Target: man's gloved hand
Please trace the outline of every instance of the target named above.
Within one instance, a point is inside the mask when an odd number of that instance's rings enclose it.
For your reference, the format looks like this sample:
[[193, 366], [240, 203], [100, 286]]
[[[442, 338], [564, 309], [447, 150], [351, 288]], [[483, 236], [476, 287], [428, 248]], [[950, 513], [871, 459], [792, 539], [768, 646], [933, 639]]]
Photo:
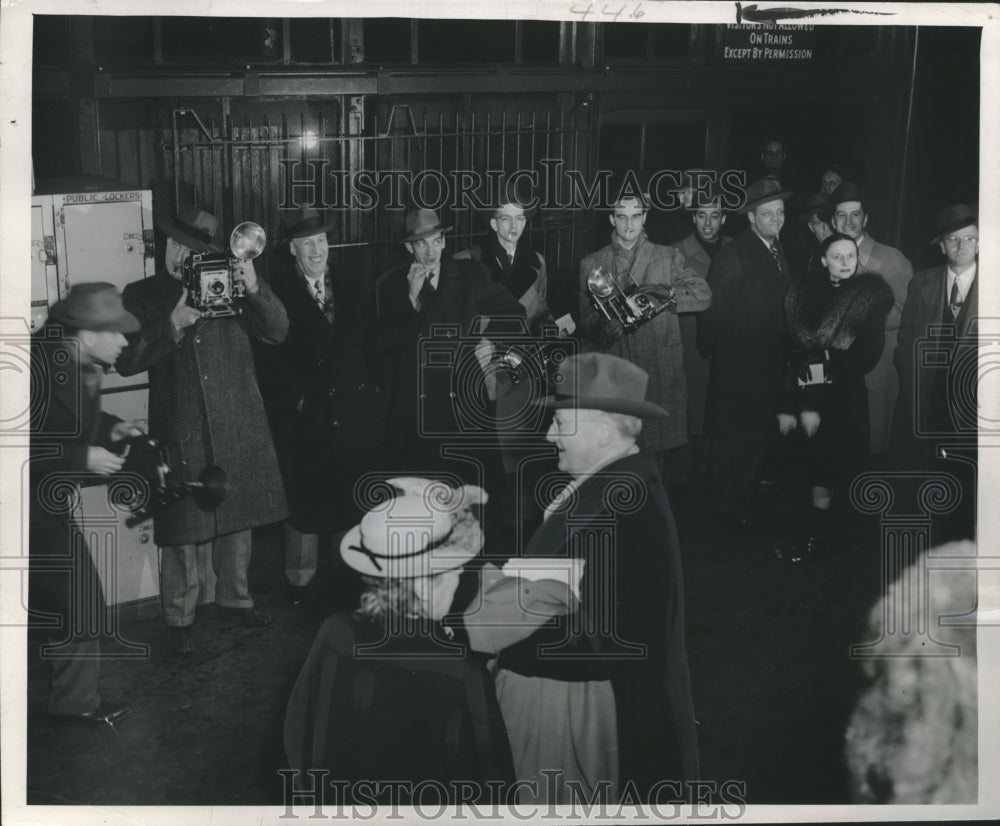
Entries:
[[787, 435], [796, 428], [797, 422], [794, 415], [786, 413], [778, 413], [777, 415], [779, 428], [781, 435]]
[[807, 437], [810, 438], [815, 434], [819, 427], [821, 418], [819, 413], [815, 411], [803, 411], [800, 415], [800, 420]]

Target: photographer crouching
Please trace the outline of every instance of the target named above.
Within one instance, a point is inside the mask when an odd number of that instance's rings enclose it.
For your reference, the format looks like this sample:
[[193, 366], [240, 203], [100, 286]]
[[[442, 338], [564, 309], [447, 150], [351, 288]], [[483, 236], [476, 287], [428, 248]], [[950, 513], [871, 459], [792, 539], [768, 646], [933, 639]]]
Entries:
[[47, 324], [32, 340], [30, 507], [30, 608], [59, 618], [59, 625], [48, 633], [51, 646], [41, 653], [51, 661], [53, 674], [47, 711], [58, 722], [111, 726], [130, 712], [130, 704], [101, 699], [98, 684], [100, 673], [100, 636], [106, 628], [106, 602], [103, 585], [75, 512], [79, 484], [106, 484], [110, 475], [122, 470], [127, 449], [120, 451], [123, 441], [140, 433], [137, 427], [101, 410], [100, 390], [102, 373], [114, 364], [126, 342], [124, 334], [139, 331], [139, 321], [122, 307], [121, 297], [110, 283], [83, 283], [74, 285], [66, 297], [52, 305]]
[[123, 294], [124, 306], [141, 320], [142, 328], [119, 358], [118, 369], [124, 377], [149, 370], [149, 433], [168, 449], [177, 483], [194, 481], [209, 463], [222, 467], [228, 479], [228, 495], [216, 509], [202, 509], [192, 497], [173, 503], [154, 515], [154, 539], [162, 549], [159, 593], [174, 652], [188, 655], [196, 650], [192, 630], [199, 593], [199, 557], [210, 553], [217, 578], [215, 599], [220, 615], [233, 617], [250, 626], [267, 626], [273, 617], [254, 605], [247, 579], [253, 527], [283, 520], [287, 510], [280, 474], [254, 370], [251, 339], [274, 346], [284, 341], [288, 330], [287, 312], [267, 284], [258, 280], [252, 261], [219, 256], [223, 249], [215, 242], [217, 223], [214, 215], [185, 204], [173, 220], [158, 223], [167, 236], [164, 265], [153, 277], [127, 285]]

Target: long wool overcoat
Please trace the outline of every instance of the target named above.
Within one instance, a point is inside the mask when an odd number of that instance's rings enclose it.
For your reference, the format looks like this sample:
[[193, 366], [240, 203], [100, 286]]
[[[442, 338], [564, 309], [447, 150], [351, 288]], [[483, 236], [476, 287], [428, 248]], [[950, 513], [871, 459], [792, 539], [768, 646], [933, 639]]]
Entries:
[[705, 415], [705, 432], [707, 436], [763, 442], [777, 431], [776, 414], [780, 399], [788, 345], [784, 314], [784, 298], [789, 281], [787, 261], [778, 246], [784, 265], [783, 272], [762, 241], [750, 228], [716, 254], [709, 269], [708, 282], [712, 290], [712, 306], [697, 318], [697, 341], [699, 352], [711, 360]]
[[[688, 441], [687, 394], [681, 334], [677, 313], [703, 311], [712, 303], [712, 292], [706, 280], [685, 263], [684, 256], [674, 248], [654, 244], [643, 236], [640, 240], [630, 275], [638, 286], [658, 285], [674, 288], [676, 295], [676, 312], [665, 310], [633, 332], [627, 333], [604, 351], [640, 366], [649, 374], [647, 398], [663, 407], [669, 418], [645, 421], [639, 439], [640, 447], [653, 453], [681, 446]], [[592, 301], [587, 285], [588, 276], [597, 266], [613, 272], [613, 246], [610, 244], [583, 259], [580, 266], [580, 296], [581, 330], [592, 348], [600, 349], [598, 330], [603, 317]], [[615, 273], [619, 285], [627, 283], [626, 273]]]
[[177, 482], [196, 480], [208, 463], [221, 467], [228, 477], [228, 496], [214, 509], [202, 509], [191, 496], [169, 506], [154, 517], [155, 542], [165, 546], [200, 543], [223, 535], [282, 520], [287, 516], [286, 498], [258, 384], [250, 339], [274, 345], [284, 341], [289, 325], [284, 307], [264, 281], [258, 281], [259, 291], [243, 299], [241, 316], [200, 320], [176, 338], [169, 316], [181, 295], [182, 285], [163, 270], [153, 277], [130, 284], [123, 291], [123, 305], [141, 320], [142, 327], [119, 358], [117, 369], [124, 376], [149, 370], [149, 432], [169, 449]]

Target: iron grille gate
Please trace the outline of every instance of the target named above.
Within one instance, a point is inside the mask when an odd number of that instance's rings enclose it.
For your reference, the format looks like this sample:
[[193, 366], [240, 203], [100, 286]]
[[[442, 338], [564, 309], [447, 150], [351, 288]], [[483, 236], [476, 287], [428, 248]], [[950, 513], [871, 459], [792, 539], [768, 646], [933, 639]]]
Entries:
[[[281, 237], [282, 204], [312, 202], [328, 205], [336, 225], [329, 238], [341, 265], [362, 275], [367, 282], [404, 257], [398, 241], [418, 188], [423, 201], [437, 201], [441, 180], [453, 187], [463, 169], [485, 175], [491, 169], [507, 175], [521, 168], [545, 174], [543, 160], [561, 161], [565, 169], [588, 172], [590, 153], [588, 128], [574, 123], [552, 95], [472, 101], [468, 95], [391, 101], [375, 97], [329, 96], [319, 99], [202, 98], [197, 100], [102, 101], [100, 159], [103, 174], [153, 187], [157, 215], [170, 214], [180, 201], [192, 201], [213, 209], [225, 228], [250, 219], [264, 226], [271, 248]], [[569, 208], [542, 211], [531, 227], [534, 245], [545, 255], [551, 269], [569, 271], [583, 254], [584, 215]], [[473, 245], [488, 226], [488, 215], [468, 206], [451, 209], [447, 203], [449, 246], [456, 251]], [[358, 176], [374, 185], [349, 188], [362, 202], [348, 204], [343, 182], [357, 183]], [[290, 182], [309, 182], [289, 190]]]

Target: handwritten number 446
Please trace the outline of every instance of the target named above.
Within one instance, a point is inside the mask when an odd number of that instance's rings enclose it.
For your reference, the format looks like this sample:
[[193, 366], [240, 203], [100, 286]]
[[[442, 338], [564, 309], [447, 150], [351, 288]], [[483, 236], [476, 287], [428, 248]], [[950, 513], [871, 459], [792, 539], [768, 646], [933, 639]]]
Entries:
[[573, 5], [571, 12], [579, 16], [584, 21], [591, 15], [609, 18], [616, 23], [623, 15], [626, 19], [637, 20], [645, 15], [641, 3], [634, 4], [628, 11], [628, 4], [617, 6], [613, 4], [605, 4], [598, 8], [592, 3]]

